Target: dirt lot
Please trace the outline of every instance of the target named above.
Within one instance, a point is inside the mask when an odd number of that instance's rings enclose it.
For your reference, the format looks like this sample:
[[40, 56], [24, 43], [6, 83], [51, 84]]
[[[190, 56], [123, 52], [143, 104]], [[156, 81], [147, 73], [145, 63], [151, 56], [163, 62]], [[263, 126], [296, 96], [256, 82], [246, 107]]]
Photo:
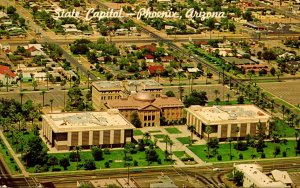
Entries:
[[300, 80], [295, 80], [297, 81], [288, 81], [276, 83], [260, 83], [259, 86], [260, 86], [267, 91], [271, 93], [277, 97], [282, 99], [293, 105], [297, 105], [296, 106], [300, 104], [300, 97], [299, 99], [300, 93]]

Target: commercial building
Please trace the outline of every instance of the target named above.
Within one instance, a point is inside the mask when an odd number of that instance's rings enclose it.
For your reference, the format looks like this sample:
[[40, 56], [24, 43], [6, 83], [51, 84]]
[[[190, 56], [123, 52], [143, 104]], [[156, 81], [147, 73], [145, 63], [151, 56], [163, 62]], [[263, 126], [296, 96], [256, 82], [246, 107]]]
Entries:
[[89, 148], [92, 146], [98, 145], [102, 147], [122, 147], [126, 143], [132, 141], [133, 131], [134, 126], [121, 115], [117, 109], [111, 109], [106, 112], [89, 112], [67, 113], [48, 114], [41, 116], [43, 117], [42, 128], [42, 134], [50, 145], [58, 150], [69, 150], [76, 146], [81, 146], [84, 148]]
[[266, 188], [289, 188], [292, 183], [287, 173], [283, 172], [285, 174], [285, 178], [281, 176], [282, 172], [278, 170], [275, 171], [275, 176], [272, 175], [268, 176], [266, 174], [262, 173], [262, 167], [256, 164], [240, 164], [233, 166], [235, 167], [235, 171], [240, 171], [244, 174], [243, 183], [243, 187], [247, 187]]
[[133, 112], [137, 112], [138, 115], [141, 122], [141, 126], [143, 127], [160, 126], [161, 121], [161, 117], [164, 117], [164, 121], [169, 124], [178, 123], [178, 121], [182, 120], [183, 116], [183, 109], [184, 105], [180, 100], [175, 97], [168, 97], [163, 95], [155, 98], [153, 94], [149, 92], [138, 92], [140, 93], [133, 94], [127, 97], [123, 97], [119, 99], [109, 100], [105, 104], [108, 109], [118, 109], [123, 116], [129, 121], [131, 121], [131, 116]]
[[247, 134], [256, 135], [258, 123], [262, 126], [267, 136], [269, 135], [269, 123], [271, 116], [267, 113], [261, 109], [254, 105], [239, 105], [217, 106], [213, 106], [211, 107], [194, 105], [186, 109], [187, 113], [187, 126], [194, 125], [196, 133], [202, 138], [207, 139], [208, 135], [205, 131], [207, 126], [210, 126], [211, 128], [210, 138], [217, 138], [221, 140], [224, 140], [229, 137], [233, 138], [245, 138]]
[[160, 97], [162, 93], [162, 86], [157, 82], [153, 80], [127, 80], [125, 81], [101, 81], [93, 82], [92, 87], [92, 97], [93, 107], [98, 110], [102, 110], [106, 108], [104, 104], [109, 101], [117, 99], [119, 99], [122, 97], [126, 97], [134, 93], [136, 93], [140, 91], [152, 93], [154, 97]]

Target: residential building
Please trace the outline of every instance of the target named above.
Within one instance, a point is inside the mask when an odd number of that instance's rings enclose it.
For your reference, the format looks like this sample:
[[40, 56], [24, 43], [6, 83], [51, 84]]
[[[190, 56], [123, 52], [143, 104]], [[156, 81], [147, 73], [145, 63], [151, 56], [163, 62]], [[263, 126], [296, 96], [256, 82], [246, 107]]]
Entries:
[[[291, 180], [286, 181], [286, 177], [284, 181], [280, 181], [282, 180], [281, 176], [279, 179], [280, 173], [277, 172], [279, 171], [275, 171], [275, 179], [273, 175], [270, 177], [263, 173], [262, 172], [262, 168], [260, 165], [256, 164], [237, 164], [239, 165], [234, 165], [234, 166], [237, 171], [241, 171], [244, 175], [243, 182], [243, 187], [248, 187], [267, 188], [287, 188], [291, 187], [290, 184]], [[287, 172], [285, 176], [288, 176]], [[288, 182], [287, 184], [284, 182]]]
[[141, 122], [142, 127], [160, 126], [161, 117], [164, 117], [165, 121], [172, 123], [179, 120], [182, 120], [183, 116], [183, 109], [184, 105], [180, 100], [175, 97], [169, 97], [162, 95], [156, 98], [151, 93], [147, 92], [139, 92], [139, 93], [113, 100], [107, 101], [106, 107], [110, 109], [116, 109], [120, 110], [120, 112], [127, 120], [131, 121], [131, 116], [133, 112], [137, 112], [138, 115]]
[[106, 112], [86, 112], [47, 114], [42, 116], [43, 120], [42, 125], [42, 135], [52, 147], [54, 147], [58, 150], [71, 150], [76, 146], [80, 146], [87, 149], [93, 146], [97, 145], [101, 147], [121, 147], [128, 142], [132, 142], [133, 130], [134, 126], [121, 115], [117, 109], [111, 109]]
[[92, 97], [93, 107], [98, 110], [104, 109], [106, 108], [104, 104], [108, 101], [112, 100], [119, 99], [122, 97], [128, 96], [132, 93], [135, 93], [140, 91], [144, 91], [152, 93], [154, 97], [159, 97], [162, 93], [162, 86], [157, 82], [153, 80], [126, 80], [124, 81], [97, 81], [92, 83]]
[[7, 82], [9, 83], [16, 82], [16, 74], [12, 72], [8, 66], [6, 66], [0, 65], [0, 81], [4, 84], [8, 83]]
[[187, 113], [187, 126], [195, 125], [195, 131], [201, 138], [207, 139], [208, 135], [205, 131], [207, 126], [210, 126], [211, 130], [209, 137], [212, 138], [217, 138], [220, 140], [225, 140], [229, 137], [234, 139], [239, 138], [244, 139], [247, 134], [254, 135], [257, 133], [257, 128], [258, 124], [261, 124], [267, 137], [269, 134], [269, 124], [271, 116], [266, 112], [254, 105], [238, 105], [218, 106], [214, 106], [210, 107], [206, 106], [193, 105], [190, 107], [185, 109]]

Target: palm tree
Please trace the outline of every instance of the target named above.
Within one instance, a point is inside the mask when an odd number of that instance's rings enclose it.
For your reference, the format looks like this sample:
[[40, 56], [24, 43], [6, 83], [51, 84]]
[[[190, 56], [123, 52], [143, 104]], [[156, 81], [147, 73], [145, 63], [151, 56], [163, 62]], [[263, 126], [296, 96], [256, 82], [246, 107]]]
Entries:
[[219, 94], [220, 94], [220, 91], [216, 89], [214, 90], [215, 98], [216, 99], [217, 99]]
[[231, 146], [232, 138], [228, 137], [230, 138], [227, 138], [227, 142], [229, 142], [230, 150], [229, 157], [230, 155], [230, 160], [232, 160], [232, 153], [231, 155], [232, 151], [231, 153], [232, 147], [231, 148], [232, 144]]
[[41, 93], [42, 97], [42, 105], [44, 108], [44, 99], [46, 91], [44, 89]]
[[18, 78], [19, 76], [20, 86], [20, 93], [22, 90], [22, 85], [23, 73], [21, 73], [23, 72], [19, 73]]
[[165, 142], [166, 146], [165, 153], [165, 157], [167, 160], [168, 156], [168, 152], [167, 148], [169, 141], [170, 143], [170, 139], [169, 135], [164, 135], [163, 142]]
[[76, 163], [76, 168], [78, 171], [78, 164], [80, 157], [80, 153], [79, 152], [81, 151], [81, 147], [77, 145], [77, 146], [74, 147], [74, 149], [76, 153], [76, 161], [77, 165]]
[[169, 142], [170, 149], [171, 161], [172, 159], [172, 155], [173, 155], [172, 151], [172, 147], [174, 144], [174, 143], [171, 139]]
[[283, 105], [281, 106], [282, 114], [282, 119], [284, 119], [285, 111], [286, 107], [285, 109], [285, 105]]
[[49, 80], [50, 76], [49, 72], [46, 72], [46, 77], [47, 81], [46, 79], [47, 83], [46, 86], [48, 91], [49, 89]]
[[193, 125], [192, 124], [189, 128], [191, 132], [190, 140], [190, 144], [193, 144], [193, 133], [195, 130], [195, 126]]
[[50, 99], [51, 112], [52, 114], [53, 110], [53, 105], [54, 99]]
[[231, 97], [232, 96], [228, 93], [226, 94], [227, 100], [228, 103], [229, 101]]
[[207, 134], [208, 142], [207, 140], [208, 145], [207, 143], [208, 153], [208, 160], [210, 157], [210, 145], [209, 147], [210, 139], [210, 134], [212, 133], [212, 129], [211, 126], [206, 126], [205, 129], [205, 133]]
[[5, 73], [6, 83], [6, 89], [8, 93], [8, 86], [9, 82], [8, 84], [9, 74], [7, 73]]
[[149, 140], [151, 137], [150, 133], [149, 132], [145, 132], [143, 135], [143, 139], [146, 139], [146, 144], [148, 144]]
[[33, 80], [32, 83], [33, 90], [35, 91], [37, 87], [37, 81], [35, 80]]
[[20, 101], [21, 107], [23, 103], [23, 99], [24, 93], [22, 92], [19, 93], [20, 97]]

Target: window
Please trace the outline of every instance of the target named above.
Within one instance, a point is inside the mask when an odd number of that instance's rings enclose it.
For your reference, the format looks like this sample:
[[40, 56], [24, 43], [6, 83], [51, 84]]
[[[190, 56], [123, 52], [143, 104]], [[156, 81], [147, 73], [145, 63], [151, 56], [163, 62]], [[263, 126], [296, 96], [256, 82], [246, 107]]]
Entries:
[[149, 122], [151, 120], [151, 116], [149, 114], [148, 118]]
[[154, 122], [153, 124], [152, 122], [152, 126], [155, 126]]
[[144, 116], [144, 121], [147, 121], [147, 116]]
[[152, 120], [155, 120], [155, 115], [152, 115]]

